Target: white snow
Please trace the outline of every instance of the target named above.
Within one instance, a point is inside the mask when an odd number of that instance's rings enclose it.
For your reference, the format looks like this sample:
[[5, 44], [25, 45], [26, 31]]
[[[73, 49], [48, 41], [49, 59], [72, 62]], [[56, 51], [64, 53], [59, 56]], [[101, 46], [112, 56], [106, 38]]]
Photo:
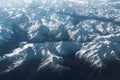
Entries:
[[29, 47], [33, 47], [34, 45], [32, 43], [28, 43], [30, 44], [27, 44], [22, 47], [17, 48], [14, 50], [12, 51], [14, 52], [4, 55], [7, 57], [11, 57], [17, 55], [22, 51]]
[[78, 3], [82, 5], [88, 5], [88, 4], [87, 0], [68, 0], [75, 3]]
[[40, 27], [40, 23], [39, 25], [38, 21], [36, 21], [35, 24], [34, 24], [28, 28], [28, 33], [30, 34], [35, 31]]

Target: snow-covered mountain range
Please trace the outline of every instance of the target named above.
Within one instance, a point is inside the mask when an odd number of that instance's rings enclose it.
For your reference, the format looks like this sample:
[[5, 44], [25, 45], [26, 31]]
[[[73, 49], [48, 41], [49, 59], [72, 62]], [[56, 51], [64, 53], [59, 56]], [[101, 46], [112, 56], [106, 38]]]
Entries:
[[0, 80], [49, 80], [47, 79], [54, 80], [68, 80], [66, 79], [75, 80], [118, 80], [120, 79], [119, 75], [120, 71], [119, 67], [120, 67], [120, 0], [2, 0], [0, 2]]

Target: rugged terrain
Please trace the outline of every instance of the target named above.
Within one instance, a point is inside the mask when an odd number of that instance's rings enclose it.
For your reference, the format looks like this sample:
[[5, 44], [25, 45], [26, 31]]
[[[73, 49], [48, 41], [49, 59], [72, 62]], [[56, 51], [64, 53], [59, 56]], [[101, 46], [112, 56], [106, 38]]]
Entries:
[[22, 0], [4, 0], [0, 2], [0, 80], [120, 80], [120, 49], [120, 0], [26, 0], [28, 1]]

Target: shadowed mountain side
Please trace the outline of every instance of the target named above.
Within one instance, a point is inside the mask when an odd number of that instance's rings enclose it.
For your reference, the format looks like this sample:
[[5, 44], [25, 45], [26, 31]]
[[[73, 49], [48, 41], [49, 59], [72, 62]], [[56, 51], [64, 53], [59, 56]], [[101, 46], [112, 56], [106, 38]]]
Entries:
[[72, 14], [61, 12], [56, 12], [63, 15], [68, 15], [72, 17], [74, 19], [72, 21], [74, 25], [77, 25], [80, 21], [89, 20], [95, 20], [103, 22], [109, 22], [114, 24], [120, 26], [120, 21], [115, 21], [114, 18], [113, 18], [99, 17], [94, 15], [88, 16], [90, 15], [86, 16], [82, 15]]
[[[28, 41], [28, 43], [60, 42], [59, 41], [70, 41], [70, 39], [69, 40], [70, 37], [67, 30], [65, 29], [64, 25], [60, 25], [59, 28], [55, 31], [52, 32], [49, 30], [49, 27], [47, 27], [43, 25], [40, 26], [40, 28], [37, 30], [37, 35]], [[58, 36], [58, 34], [62, 34]], [[58, 37], [57, 37], [58, 36]], [[71, 41], [72, 41], [72, 40]]]
[[[3, 56], [4, 54], [8, 54], [10, 53], [15, 49], [19, 47], [21, 42], [27, 42], [21, 46], [23, 46], [27, 44], [28, 43], [38, 43], [53, 42], [62, 42], [60, 41], [67, 42], [80, 42], [78, 43], [88, 42], [92, 41], [95, 37], [89, 38], [86, 40], [82, 40], [78, 41], [76, 40], [70, 39], [70, 37], [68, 33], [67, 29], [65, 29], [64, 25], [60, 25], [58, 29], [54, 32], [50, 32], [49, 28], [43, 25], [41, 26], [40, 27], [36, 32], [37, 32], [37, 35], [35, 36], [31, 39], [29, 39], [29, 35], [28, 32], [23, 30], [15, 25], [12, 26], [14, 26], [13, 30], [13, 34], [9, 34], [11, 35], [11, 38], [7, 39], [6, 38], [7, 42], [3, 43], [5, 44], [0, 45], [0, 55]], [[59, 35], [60, 34], [62, 35]]]
[[[75, 59], [69, 60], [71, 59], [64, 59], [64, 63], [61, 64], [59, 62], [57, 63], [53, 63], [47, 64], [49, 65], [43, 68], [38, 71], [38, 69], [41, 65], [40, 66], [41, 60], [39, 59], [33, 59], [23, 63], [22, 65], [7, 73], [5, 73], [1, 75], [0, 76], [0, 80], [50, 80], [48, 79], [53, 80], [103, 80], [102, 76], [100, 71], [102, 70], [90, 66], [91, 64], [87, 62], [83, 59], [84, 60], [80, 59], [82, 60]], [[60, 65], [63, 67], [57, 67], [59, 68], [55, 67], [60, 64]], [[68, 67], [70, 69], [64, 69], [64, 67]]]
[[14, 25], [15, 28], [13, 30], [13, 34], [11, 34], [11, 38], [7, 39], [7, 42], [3, 43], [5, 44], [0, 45], [0, 56], [6, 54], [10, 53], [11, 52], [15, 49], [19, 47], [19, 43], [25, 41], [29, 40], [28, 39], [28, 36], [26, 31], [24, 31], [18, 27]]
[[110, 63], [109, 61], [107, 64], [107, 66], [103, 67], [102, 72], [102, 73], [104, 76], [103, 75], [104, 79], [105, 80], [120, 80], [120, 75], [119, 77], [120, 71], [120, 61], [115, 60], [117, 61], [114, 60], [113, 62], [112, 59]]
[[[58, 29], [53, 31], [51, 31], [48, 29], [50, 28], [43, 25], [41, 25], [39, 29], [35, 32], [37, 32], [37, 35], [33, 37], [33, 38], [28, 40], [27, 43], [38, 43], [53, 42], [58, 42], [62, 41], [65, 42], [63, 41], [68, 42], [80, 42], [78, 43], [84, 42], [88, 42], [92, 41], [95, 37], [95, 36], [90, 37], [90, 35], [88, 35], [89, 33], [90, 32], [87, 33], [86, 31], [86, 35], [84, 36], [89, 36], [85, 38], [87, 39], [85, 40], [80, 39], [82, 40], [78, 40], [70, 38], [71, 35], [69, 33], [64, 25], [60, 25]], [[85, 33], [84, 29], [83, 32], [84, 33]], [[83, 35], [81, 34], [83, 33], [79, 34], [79, 35]], [[78, 36], [77, 34], [76, 36]]]

